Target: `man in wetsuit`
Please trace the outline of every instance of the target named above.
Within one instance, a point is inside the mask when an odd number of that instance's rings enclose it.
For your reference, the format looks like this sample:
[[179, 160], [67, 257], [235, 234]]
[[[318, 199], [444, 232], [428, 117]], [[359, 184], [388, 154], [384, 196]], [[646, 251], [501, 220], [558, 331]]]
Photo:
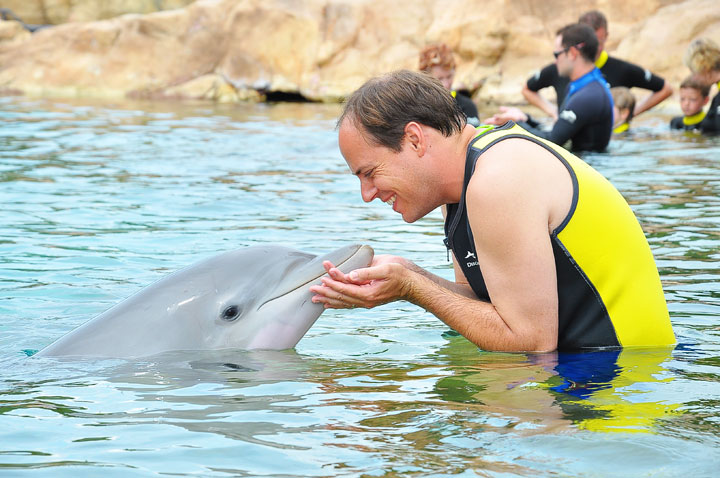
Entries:
[[498, 128], [469, 126], [450, 93], [429, 76], [404, 70], [369, 80], [348, 99], [339, 121], [339, 147], [352, 173], [359, 178], [361, 194], [366, 203], [379, 198], [411, 224], [443, 205], [446, 215], [446, 244], [454, 256], [455, 282], [441, 278], [398, 256], [376, 255], [371, 266], [345, 274], [326, 261], [327, 276], [320, 285], [311, 286], [312, 301], [328, 308], [373, 307], [396, 300], [406, 300], [425, 309], [478, 346], [487, 350], [524, 351], [574, 350], [595, 347], [642, 346], [666, 346], [675, 342], [657, 269], [642, 230], [627, 203], [613, 186], [589, 165], [557, 145], [534, 136], [511, 122]]
[[[608, 82], [610, 87], [624, 86], [630, 88], [635, 87], [650, 90], [651, 94], [637, 103], [632, 116], [636, 116], [655, 106], [670, 96], [673, 91], [672, 87], [662, 78], [635, 64], [609, 56], [605, 50], [605, 45], [608, 35], [608, 24], [605, 16], [600, 11], [590, 11], [580, 16], [578, 22], [586, 24], [593, 28], [599, 41], [599, 46], [594, 62]], [[566, 94], [568, 79], [559, 75], [555, 62], [546, 66], [529, 78], [521, 91], [527, 101], [544, 111], [553, 118], [557, 119], [557, 107], [546, 100], [538, 93], [541, 89], [551, 87], [556, 91], [557, 105], [561, 105]]]
[[515, 121], [538, 136], [548, 139], [561, 146], [570, 141], [572, 151], [604, 151], [609, 143], [613, 126], [613, 101], [607, 83], [593, 63], [593, 59], [597, 51], [598, 41], [592, 29], [584, 24], [571, 24], [562, 29], [557, 41], [554, 53], [558, 72], [571, 80], [557, 120], [549, 132], [539, 129], [538, 124], [528, 115], [517, 108], [502, 107], [499, 113], [483, 121], [487, 124], [500, 125], [508, 121]]

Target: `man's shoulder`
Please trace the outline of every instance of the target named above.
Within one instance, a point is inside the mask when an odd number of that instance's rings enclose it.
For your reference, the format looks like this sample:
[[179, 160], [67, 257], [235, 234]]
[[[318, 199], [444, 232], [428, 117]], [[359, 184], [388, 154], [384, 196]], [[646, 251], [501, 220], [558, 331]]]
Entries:
[[628, 68], [630, 67], [641, 68], [640, 66], [631, 62], [613, 56], [609, 56], [605, 64], [601, 69], [601, 71], [605, 69], [614, 67], [618, 68]]
[[663, 78], [656, 75], [646, 68], [631, 62], [614, 57], [609, 56], [607, 62], [600, 70], [612, 87], [619, 86], [632, 87], [636, 87], [658, 91], [663, 88], [665, 83]]

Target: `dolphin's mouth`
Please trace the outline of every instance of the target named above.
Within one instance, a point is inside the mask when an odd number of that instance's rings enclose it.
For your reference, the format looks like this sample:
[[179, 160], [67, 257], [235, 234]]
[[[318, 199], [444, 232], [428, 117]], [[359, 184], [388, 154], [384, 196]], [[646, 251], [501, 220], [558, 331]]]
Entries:
[[[360, 267], [365, 267], [369, 265], [373, 257], [374, 253], [371, 247], [366, 245], [351, 245], [323, 256], [318, 256], [292, 273], [282, 281], [278, 288], [283, 289], [282, 291], [270, 297], [258, 306], [257, 310], [259, 310], [268, 303], [291, 293], [309, 285], [323, 276], [327, 274], [322, 264], [326, 260], [330, 260], [339, 269], [346, 273]], [[291, 282], [297, 284], [290, 288], [284, 289], [281, 286], [287, 282]], [[337, 258], [346, 250], [352, 250], [351, 253], [342, 259]]]

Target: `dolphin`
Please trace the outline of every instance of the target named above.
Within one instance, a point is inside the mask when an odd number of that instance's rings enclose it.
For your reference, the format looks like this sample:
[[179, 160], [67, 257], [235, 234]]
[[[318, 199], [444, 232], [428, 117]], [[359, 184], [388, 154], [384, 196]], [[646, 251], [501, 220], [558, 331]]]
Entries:
[[369, 265], [374, 255], [373, 249], [366, 245], [349, 245], [320, 256], [281, 246], [267, 245], [249, 247], [219, 254], [168, 275], [71, 331], [35, 354], [35, 356], [70, 356], [132, 359], [175, 350], [264, 349], [279, 350], [293, 348], [315, 322], [324, 310], [323, 304], [312, 303], [309, 286], [320, 283], [320, 278], [327, 273], [322, 264], [327, 259], [345, 273]]

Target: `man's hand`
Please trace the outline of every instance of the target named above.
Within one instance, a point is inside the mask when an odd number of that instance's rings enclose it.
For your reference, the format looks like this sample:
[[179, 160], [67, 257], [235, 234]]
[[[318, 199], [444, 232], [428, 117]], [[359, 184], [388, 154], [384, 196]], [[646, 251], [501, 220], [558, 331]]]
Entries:
[[483, 124], [502, 125], [509, 121], [523, 122], [528, 120], [528, 116], [518, 108], [512, 107], [501, 106], [498, 113], [490, 117], [483, 120]]
[[323, 285], [315, 285], [310, 287], [310, 291], [315, 294], [312, 298], [313, 303], [323, 303], [326, 308], [352, 308], [359, 307], [370, 308], [404, 298], [409, 287], [409, 262], [405, 259], [397, 256], [385, 255], [376, 255], [369, 267], [358, 269], [345, 274], [327, 260], [323, 264], [329, 276], [321, 279]]

